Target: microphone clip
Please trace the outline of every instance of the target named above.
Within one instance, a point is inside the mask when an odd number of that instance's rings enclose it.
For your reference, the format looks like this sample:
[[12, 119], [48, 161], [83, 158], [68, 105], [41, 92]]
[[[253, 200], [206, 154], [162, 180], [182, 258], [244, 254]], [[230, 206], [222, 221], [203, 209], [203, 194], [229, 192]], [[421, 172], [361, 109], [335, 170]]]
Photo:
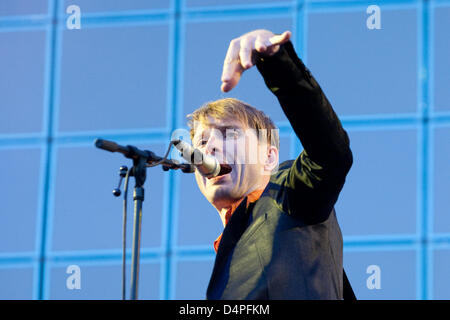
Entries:
[[121, 195], [121, 191], [120, 189], [123, 178], [125, 178], [128, 171], [128, 170], [127, 166], [123, 166], [125, 165], [121, 166], [120, 165], [119, 174], [119, 182], [117, 188], [113, 189], [112, 193], [113, 193], [114, 196], [118, 197]]

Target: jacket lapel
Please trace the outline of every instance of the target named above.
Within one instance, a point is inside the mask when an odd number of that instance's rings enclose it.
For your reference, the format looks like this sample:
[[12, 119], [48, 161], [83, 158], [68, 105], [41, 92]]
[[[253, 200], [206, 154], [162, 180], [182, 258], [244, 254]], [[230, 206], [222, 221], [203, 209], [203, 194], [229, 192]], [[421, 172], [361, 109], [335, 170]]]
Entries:
[[207, 298], [212, 299], [219, 299], [221, 294], [225, 288], [229, 274], [224, 274], [224, 270], [227, 269], [229, 256], [247, 227], [248, 219], [248, 214], [246, 208], [247, 196], [240, 204], [232, 215], [223, 232], [216, 256], [215, 263], [207, 291]]
[[[232, 215], [223, 232], [216, 256], [215, 263], [207, 291], [207, 299], [220, 299], [226, 287], [229, 276], [229, 268], [233, 251], [240, 240], [240, 246], [245, 244], [251, 237], [258, 228], [259, 225], [265, 221], [272, 210], [277, 210], [277, 206], [272, 205], [274, 200], [279, 204], [282, 199], [280, 199], [282, 184], [284, 180], [284, 175], [281, 170], [279, 174], [273, 175], [261, 196], [256, 202], [252, 203], [246, 208], [248, 198], [246, 197], [240, 204]], [[285, 162], [280, 166], [280, 170], [284, 168]]]
[[208, 287], [207, 294], [207, 298], [218, 299], [221, 295], [226, 286], [229, 275], [229, 268], [232, 253], [239, 241], [243, 244], [247, 241], [256, 230], [260, 223], [266, 220], [268, 211], [272, 206], [270, 202], [277, 198], [280, 193], [280, 185], [279, 178], [272, 176], [270, 181], [259, 199], [255, 202], [250, 204], [248, 210], [246, 206], [248, 198], [246, 196], [232, 215], [223, 232], [222, 236], [216, 256], [214, 267]]

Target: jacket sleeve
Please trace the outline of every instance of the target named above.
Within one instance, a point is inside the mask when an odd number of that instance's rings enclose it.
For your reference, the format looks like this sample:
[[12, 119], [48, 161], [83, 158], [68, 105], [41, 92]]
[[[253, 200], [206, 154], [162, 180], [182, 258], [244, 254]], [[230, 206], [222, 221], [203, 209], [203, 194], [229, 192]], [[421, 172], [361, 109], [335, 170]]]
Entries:
[[287, 42], [281, 46], [279, 51], [271, 57], [257, 58], [257, 67], [267, 86], [277, 98], [294, 131], [301, 142], [304, 149], [291, 166], [283, 183], [283, 189], [285, 193], [283, 204], [285, 210], [291, 215], [300, 215], [307, 223], [317, 223], [327, 219], [345, 182], [345, 178], [353, 162], [348, 136], [322, 90], [310, 72], [296, 54], [291, 42]]

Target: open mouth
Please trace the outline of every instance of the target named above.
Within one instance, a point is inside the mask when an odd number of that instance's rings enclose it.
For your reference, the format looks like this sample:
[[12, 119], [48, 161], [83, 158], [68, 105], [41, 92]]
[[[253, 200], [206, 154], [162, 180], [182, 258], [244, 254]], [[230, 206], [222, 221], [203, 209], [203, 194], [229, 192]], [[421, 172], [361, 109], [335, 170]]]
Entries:
[[229, 174], [232, 170], [231, 166], [227, 164], [220, 164], [221, 168], [218, 175], [214, 177], [208, 178], [209, 179], [213, 181], [219, 180], [225, 176], [225, 175]]
[[225, 175], [231, 172], [232, 170], [231, 166], [227, 164], [221, 164], [221, 170], [219, 172], [218, 176], [220, 176]]

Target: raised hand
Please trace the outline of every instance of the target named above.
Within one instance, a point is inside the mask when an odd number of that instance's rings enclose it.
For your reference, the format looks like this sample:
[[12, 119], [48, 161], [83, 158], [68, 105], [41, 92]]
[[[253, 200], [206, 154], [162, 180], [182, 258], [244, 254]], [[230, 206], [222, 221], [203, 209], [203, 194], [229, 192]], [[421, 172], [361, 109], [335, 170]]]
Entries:
[[286, 31], [279, 35], [274, 35], [271, 31], [260, 29], [262, 30], [255, 30], [245, 34], [238, 38], [231, 40], [224, 63], [221, 80], [222, 82], [221, 89], [223, 92], [227, 92], [234, 88], [238, 83], [243, 72], [248, 69], [254, 66], [256, 54], [263, 56], [270, 56], [276, 53], [279, 49], [281, 44], [288, 42], [291, 36], [291, 31]]

